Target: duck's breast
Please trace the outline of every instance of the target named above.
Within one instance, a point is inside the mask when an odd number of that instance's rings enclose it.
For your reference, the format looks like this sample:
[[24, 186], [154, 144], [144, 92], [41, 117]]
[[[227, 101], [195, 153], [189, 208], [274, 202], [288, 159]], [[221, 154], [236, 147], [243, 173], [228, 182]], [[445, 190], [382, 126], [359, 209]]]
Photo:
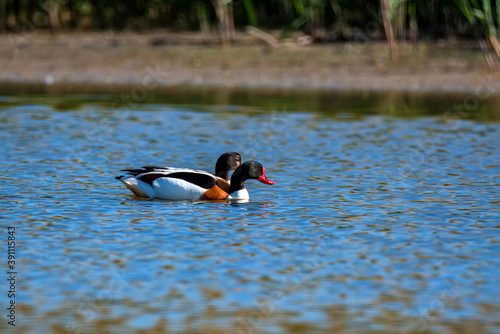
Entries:
[[224, 200], [228, 198], [229, 196], [229, 183], [221, 178], [217, 178], [216, 180], [216, 184], [210, 188], [206, 190], [202, 196], [201, 196], [200, 200]]
[[246, 188], [242, 188], [244, 189], [241, 189], [232, 193], [229, 197], [229, 199], [240, 200], [249, 200], [249, 194]]

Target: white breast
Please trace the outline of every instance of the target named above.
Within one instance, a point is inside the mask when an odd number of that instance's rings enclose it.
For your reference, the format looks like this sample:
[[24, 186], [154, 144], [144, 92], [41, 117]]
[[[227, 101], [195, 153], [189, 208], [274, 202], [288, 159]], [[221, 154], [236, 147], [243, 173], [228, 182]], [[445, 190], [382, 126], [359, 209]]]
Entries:
[[249, 194], [246, 188], [233, 192], [229, 197], [229, 199], [242, 200], [249, 200]]

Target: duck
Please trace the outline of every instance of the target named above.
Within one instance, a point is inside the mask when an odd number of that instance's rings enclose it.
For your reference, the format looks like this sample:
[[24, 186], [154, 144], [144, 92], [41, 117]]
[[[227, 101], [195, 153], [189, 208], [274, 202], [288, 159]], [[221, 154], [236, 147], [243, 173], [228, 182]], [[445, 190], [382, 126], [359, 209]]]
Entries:
[[215, 169], [215, 176], [222, 178], [228, 182], [230, 182], [229, 172], [234, 170], [242, 164], [242, 160], [241, 155], [237, 152], [226, 152], [221, 155], [216, 162]]
[[229, 182], [223, 178], [206, 171], [177, 168], [167, 168], [151, 170], [147, 170], [141, 169], [145, 172], [139, 173], [137, 169], [125, 170], [130, 174], [116, 177], [121, 182], [138, 197], [149, 198], [155, 198], [171, 200], [188, 200], [199, 201], [222, 200], [249, 200], [249, 194], [244, 184], [246, 180], [255, 179], [267, 185], [274, 185], [273, 181], [269, 180], [266, 176], [265, 168], [259, 162], [251, 160], [243, 163], [236, 168], [233, 173]]
[[[241, 165], [242, 161], [241, 155], [237, 152], [225, 152], [220, 156], [216, 162], [215, 169], [215, 176], [222, 178], [228, 182], [230, 182], [229, 172], [234, 170]], [[173, 171], [175, 170], [181, 172], [191, 171], [196, 172], [201, 172], [198, 170], [184, 168], [170, 167], [149, 166], [145, 166], [140, 168], [134, 169], [126, 169], [120, 170], [126, 172], [129, 174], [134, 176], [150, 172], [158, 172]]]
[[[216, 162], [214, 175], [225, 180], [226, 182], [230, 183], [229, 172], [234, 170], [241, 165], [242, 161], [241, 155], [237, 152], [225, 152], [220, 156]], [[182, 173], [208, 173], [203, 171], [185, 168], [150, 166], [142, 166], [144, 167], [133, 169], [126, 169], [120, 170], [128, 173], [128, 176], [132, 176], [137, 177], [143, 174], [155, 172], [160, 173], [171, 173], [175, 172]], [[133, 186], [134, 182], [130, 182], [133, 180], [129, 180], [125, 182], [122, 181], [125, 180], [125, 176], [119, 176], [115, 179], [121, 180], [129, 190], [131, 190], [137, 197], [148, 197], [138, 188]]]

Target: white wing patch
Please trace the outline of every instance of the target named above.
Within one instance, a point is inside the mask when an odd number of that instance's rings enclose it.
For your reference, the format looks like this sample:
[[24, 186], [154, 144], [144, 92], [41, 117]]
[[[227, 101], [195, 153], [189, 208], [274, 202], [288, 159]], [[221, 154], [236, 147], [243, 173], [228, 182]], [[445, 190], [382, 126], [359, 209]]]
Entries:
[[136, 176], [139, 177], [142, 175], [150, 173], [158, 173], [163, 174], [166, 176], [173, 173], [195, 173], [207, 175], [212, 177], [216, 176], [212, 173], [201, 170], [188, 169], [184, 168], [164, 167], [160, 167], [162, 168], [155, 168], [151, 170], [146, 171], [143, 173]]

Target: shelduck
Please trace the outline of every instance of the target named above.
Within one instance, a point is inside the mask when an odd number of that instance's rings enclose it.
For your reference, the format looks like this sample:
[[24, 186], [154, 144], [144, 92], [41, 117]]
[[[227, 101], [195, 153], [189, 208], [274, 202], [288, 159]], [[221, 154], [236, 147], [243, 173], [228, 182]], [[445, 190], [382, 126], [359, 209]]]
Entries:
[[[215, 176], [223, 179], [229, 182], [230, 180], [229, 176], [229, 172], [234, 170], [241, 165], [242, 161], [241, 155], [236, 152], [226, 152], [219, 157], [216, 163], [215, 168]], [[126, 172], [130, 175], [136, 176], [142, 174], [150, 172], [161, 172], [178, 170], [179, 171], [186, 171], [201, 172], [198, 170], [183, 168], [169, 167], [149, 166], [145, 166], [137, 169], [128, 169], [120, 170]]]
[[229, 182], [230, 180], [229, 176], [229, 172], [234, 170], [242, 164], [242, 159], [240, 154], [236, 152], [226, 152], [219, 157], [216, 163], [215, 168], [215, 175]]
[[[247, 161], [241, 165], [241, 156], [232, 154], [236, 152], [228, 152], [226, 156], [221, 156], [216, 165], [216, 175], [205, 171], [179, 168], [165, 167], [161, 168], [157, 167], [146, 167], [139, 169], [132, 169], [122, 170], [128, 173], [127, 175], [115, 177], [119, 180], [138, 197], [151, 198], [157, 198], [175, 200], [223, 200], [227, 199], [248, 200], [249, 196], [248, 192], [244, 186], [244, 182], [249, 179], [256, 179], [265, 184], [271, 185], [275, 183], [266, 178], [264, 167], [259, 163], [255, 161]], [[230, 184], [226, 179], [229, 171], [235, 164], [218, 162], [219, 160], [226, 161], [238, 161], [237, 157], [239, 157], [240, 164], [233, 173]]]

